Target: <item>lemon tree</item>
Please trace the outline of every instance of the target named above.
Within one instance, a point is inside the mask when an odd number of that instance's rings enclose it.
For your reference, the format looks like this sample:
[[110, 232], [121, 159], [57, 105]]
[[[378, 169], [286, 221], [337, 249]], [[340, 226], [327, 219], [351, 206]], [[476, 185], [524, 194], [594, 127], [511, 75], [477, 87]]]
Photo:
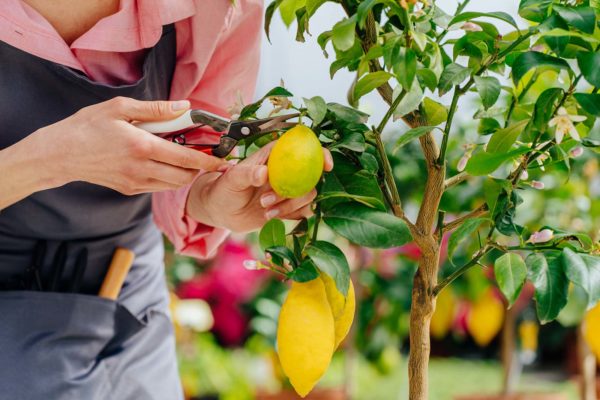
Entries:
[[[242, 110], [242, 118], [252, 118], [267, 97], [281, 108], [293, 108], [302, 114], [302, 121], [333, 154], [335, 170], [324, 174], [318, 183], [314, 217], [287, 231], [280, 221], [270, 221], [260, 233], [262, 247], [270, 256], [269, 263], [294, 282], [308, 283], [327, 275], [346, 299], [350, 291], [349, 268], [341, 250], [330, 242], [319, 240], [319, 227], [324, 224], [337, 234], [355, 244], [373, 248], [390, 248], [414, 241], [421, 254], [413, 280], [410, 325], [410, 400], [428, 399], [427, 369], [430, 345], [430, 321], [435, 312], [437, 295], [464, 273], [481, 265], [493, 265], [496, 281], [508, 307], [517, 299], [526, 281], [533, 283], [538, 317], [543, 322], [554, 320], [569, 302], [570, 293], [582, 294], [580, 318], [600, 300], [599, 221], [588, 211], [600, 207], [589, 170], [597, 164], [600, 135], [597, 120], [600, 115], [600, 35], [599, 0], [518, 0], [518, 16], [495, 11], [492, 3], [484, 5], [486, 12], [470, 11], [469, 0], [462, 1], [455, 10], [443, 10], [432, 0], [335, 0], [346, 15], [315, 38], [331, 61], [330, 74], [345, 69], [356, 75], [348, 95], [348, 106], [329, 102], [318, 96], [292, 103], [292, 94], [280, 86]], [[265, 28], [278, 13], [288, 26], [295, 22], [297, 40], [316, 42], [307, 35], [311, 19], [327, 0], [275, 0], [266, 9]], [[590, 205], [577, 224], [567, 224], [559, 214], [552, 214], [550, 196], [567, 205], [573, 192], [586, 198]], [[378, 122], [357, 110], [364, 96], [376, 90], [385, 105], [385, 116]], [[490, 297], [475, 310], [474, 327], [488, 313], [502, 314]], [[440, 272], [441, 238], [449, 234], [448, 253], [454, 268]], [[464, 109], [465, 96], [477, 103], [476, 112], [457, 118]], [[546, 205], [539, 214], [527, 217], [536, 202]], [[276, 138], [269, 136], [248, 144], [247, 150]], [[387, 144], [381, 133], [388, 128], [394, 139]], [[436, 330], [443, 331], [447, 322], [436, 317]], [[560, 212], [572, 218], [577, 213], [564, 206]], [[410, 173], [413, 178], [410, 185], [397, 186]], [[478, 339], [484, 343], [494, 331], [490, 329]], [[456, 207], [451, 199], [462, 199]], [[577, 186], [572, 181], [589, 183]]]

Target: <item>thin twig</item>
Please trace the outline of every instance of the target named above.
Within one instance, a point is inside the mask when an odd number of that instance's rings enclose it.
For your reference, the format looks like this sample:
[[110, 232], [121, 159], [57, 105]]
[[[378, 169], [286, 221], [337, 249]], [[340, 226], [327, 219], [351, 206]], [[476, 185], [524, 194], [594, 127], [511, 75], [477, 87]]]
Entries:
[[480, 259], [488, 253], [492, 248], [488, 246], [485, 246], [478, 251], [472, 260], [457, 269], [451, 274], [443, 280], [434, 288], [433, 293], [435, 297], [447, 286], [469, 269], [473, 266], [478, 264]]
[[463, 224], [466, 220], [479, 217], [484, 215], [488, 213], [488, 209], [487, 204], [484, 204], [466, 214], [451, 221], [443, 225], [443, 231], [447, 232], [452, 230], [458, 227]]
[[444, 185], [446, 190], [463, 182], [471, 177], [470, 175], [463, 171], [445, 180], [445, 181]]

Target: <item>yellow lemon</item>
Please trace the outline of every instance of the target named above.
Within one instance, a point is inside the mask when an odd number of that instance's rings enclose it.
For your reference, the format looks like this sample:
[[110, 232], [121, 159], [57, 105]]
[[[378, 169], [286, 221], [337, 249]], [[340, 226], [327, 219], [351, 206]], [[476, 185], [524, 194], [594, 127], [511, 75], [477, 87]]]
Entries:
[[269, 180], [270, 184], [275, 192], [282, 197], [291, 198], [300, 197], [311, 191], [317, 184], [322, 174], [324, 158], [321, 144], [314, 132], [309, 128], [303, 125], [298, 125], [285, 132], [272, 149], [267, 163]]
[[521, 340], [522, 349], [530, 351], [536, 351], [538, 346], [538, 340], [539, 328], [538, 324], [534, 321], [530, 320], [526, 320], [520, 323], [518, 328], [519, 336]]
[[453, 292], [448, 289], [442, 291], [437, 298], [436, 303], [436, 308], [431, 320], [430, 330], [431, 334], [435, 339], [439, 340], [445, 337], [451, 328], [454, 319], [456, 304]]
[[584, 321], [584, 337], [590, 348], [598, 360], [600, 360], [600, 303], [586, 313]]
[[346, 336], [350, 329], [354, 318], [355, 310], [355, 294], [352, 280], [350, 283], [347, 297], [338, 291], [334, 280], [328, 275], [324, 273], [321, 273], [321, 278], [324, 282], [328, 300], [330, 304], [334, 319], [335, 331], [335, 347], [336, 349]]
[[468, 330], [476, 343], [481, 347], [487, 346], [499, 332], [503, 323], [505, 310], [502, 301], [496, 297], [492, 289], [489, 289], [484, 295], [473, 304], [468, 316], [467, 325]]
[[282, 368], [296, 391], [300, 396], [305, 397], [312, 389], [328, 368], [333, 354], [335, 335], [334, 320], [323, 281], [317, 278], [303, 283], [293, 282], [290, 290], [280, 312], [277, 334], [277, 346], [279, 358]]

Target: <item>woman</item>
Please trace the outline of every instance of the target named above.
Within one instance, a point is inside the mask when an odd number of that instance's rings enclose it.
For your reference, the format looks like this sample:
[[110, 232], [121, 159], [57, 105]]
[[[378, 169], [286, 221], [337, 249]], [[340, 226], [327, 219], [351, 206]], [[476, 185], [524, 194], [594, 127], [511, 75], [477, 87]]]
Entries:
[[[240, 91], [247, 102], [252, 97], [257, 69], [262, 8], [260, 0], [105, 0], [89, 2], [74, 0], [5, 0], [0, 4], [0, 240], [0, 353], [0, 397], [14, 399], [181, 399], [168, 307], [168, 296], [163, 273], [161, 236], [154, 223], [169, 237], [179, 252], [199, 257], [209, 257], [230, 230], [245, 231], [259, 228], [268, 218], [298, 218], [308, 215], [315, 192], [298, 199], [281, 199], [268, 187], [266, 165], [269, 146], [236, 166], [138, 130], [131, 122], [173, 119], [191, 106], [224, 115]], [[120, 246], [132, 249], [137, 256], [116, 303], [96, 296], [114, 249]], [[205, 131], [198, 140], [215, 140], [215, 135]], [[327, 155], [325, 169], [331, 169], [331, 157]], [[82, 282], [74, 278], [82, 271]]]

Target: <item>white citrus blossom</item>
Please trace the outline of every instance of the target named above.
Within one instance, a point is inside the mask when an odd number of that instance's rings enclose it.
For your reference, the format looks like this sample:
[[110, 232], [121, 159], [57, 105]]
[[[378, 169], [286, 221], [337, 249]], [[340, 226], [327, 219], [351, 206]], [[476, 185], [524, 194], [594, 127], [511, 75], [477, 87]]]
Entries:
[[536, 243], [544, 243], [549, 241], [553, 239], [554, 235], [553, 236], [554, 232], [550, 229], [543, 229], [543, 230], [535, 232], [533, 232], [527, 242], [535, 244]]
[[556, 131], [555, 135], [557, 144], [560, 144], [567, 133], [576, 141], [582, 141], [573, 123], [574, 122], [580, 122], [585, 121], [587, 117], [579, 115], [574, 115], [568, 114], [567, 110], [563, 107], [560, 107], [557, 111], [557, 115], [549, 121], [549, 127], [556, 127]]

